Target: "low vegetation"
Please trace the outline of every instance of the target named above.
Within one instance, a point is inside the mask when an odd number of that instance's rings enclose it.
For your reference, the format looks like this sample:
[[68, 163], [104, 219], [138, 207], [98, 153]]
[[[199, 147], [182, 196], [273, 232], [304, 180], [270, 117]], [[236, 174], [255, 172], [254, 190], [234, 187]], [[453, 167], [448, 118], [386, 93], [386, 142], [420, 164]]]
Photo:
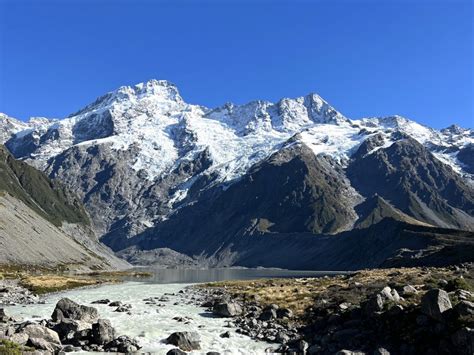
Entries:
[[[292, 310], [297, 318], [304, 323], [310, 320], [305, 317], [314, 307], [329, 303], [336, 305], [344, 303], [359, 304], [370, 295], [378, 291], [387, 285], [393, 288], [400, 288], [408, 284], [420, 289], [439, 286], [439, 283], [447, 283], [446, 289], [462, 289], [474, 292], [474, 276], [472, 272], [465, 274], [458, 274], [454, 268], [402, 268], [400, 269], [387, 269], [363, 270], [352, 274], [318, 278], [298, 278], [270, 279], [214, 282], [205, 284], [204, 287], [221, 289], [237, 298], [256, 301], [263, 306], [273, 304]], [[419, 302], [423, 291], [405, 298], [405, 305]]]

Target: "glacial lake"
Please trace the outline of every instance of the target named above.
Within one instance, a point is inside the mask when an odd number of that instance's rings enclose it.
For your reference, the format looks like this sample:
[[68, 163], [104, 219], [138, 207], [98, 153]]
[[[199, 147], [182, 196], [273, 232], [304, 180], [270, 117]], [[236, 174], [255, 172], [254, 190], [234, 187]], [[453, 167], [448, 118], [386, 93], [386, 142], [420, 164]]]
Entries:
[[[202, 351], [194, 351], [189, 354], [205, 354], [209, 351], [217, 351], [223, 354], [235, 354], [250, 355], [265, 354], [265, 349], [275, 349], [278, 345], [252, 339], [236, 332], [236, 329], [227, 327], [228, 319], [215, 317], [204, 309], [184, 301], [179, 291], [186, 287], [196, 283], [238, 279], [251, 279], [281, 277], [315, 277], [338, 273], [322, 272], [292, 271], [273, 269], [210, 269], [206, 270], [186, 269], [145, 269], [153, 272], [153, 278], [128, 280], [121, 284], [103, 285], [98, 287], [77, 289], [48, 295], [43, 298], [44, 304], [9, 306], [7, 311], [12, 315], [27, 320], [37, 321], [41, 319], [50, 318], [55, 305], [60, 298], [67, 297], [81, 304], [91, 305], [97, 308], [101, 318], [109, 319], [119, 335], [126, 335], [136, 338], [142, 347], [140, 351], [155, 354], [165, 354], [174, 347], [163, 342], [171, 333], [178, 331], [195, 331], [200, 334]], [[132, 304], [131, 315], [114, 311], [115, 307], [111, 307], [101, 304], [91, 304], [94, 300], [107, 298], [113, 301], [120, 301]], [[166, 295], [171, 299], [163, 307], [147, 304], [144, 299], [150, 297], [160, 297]], [[189, 325], [176, 321], [173, 317], [190, 317]], [[230, 331], [230, 338], [221, 338], [220, 334], [226, 331]]]

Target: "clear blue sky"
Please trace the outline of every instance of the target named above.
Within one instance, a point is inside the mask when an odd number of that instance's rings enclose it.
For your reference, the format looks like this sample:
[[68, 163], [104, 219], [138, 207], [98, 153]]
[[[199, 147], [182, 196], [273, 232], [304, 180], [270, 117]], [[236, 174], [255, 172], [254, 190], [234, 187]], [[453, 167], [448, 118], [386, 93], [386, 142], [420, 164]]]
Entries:
[[99, 96], [122, 85], [138, 83], [153, 78], [170, 80], [175, 83], [186, 101], [213, 107], [229, 101], [241, 103], [256, 99], [275, 101], [283, 97], [295, 97], [315, 91], [350, 118], [377, 115], [400, 114], [438, 128], [454, 123], [474, 127], [473, 62], [473, 6], [471, 0], [408, 0], [248, 1], [143, 1], [138, 0], [120, 1], [46, 1], [0, 0], [0, 111], [22, 119], [32, 116], [63, 117], [89, 103]]

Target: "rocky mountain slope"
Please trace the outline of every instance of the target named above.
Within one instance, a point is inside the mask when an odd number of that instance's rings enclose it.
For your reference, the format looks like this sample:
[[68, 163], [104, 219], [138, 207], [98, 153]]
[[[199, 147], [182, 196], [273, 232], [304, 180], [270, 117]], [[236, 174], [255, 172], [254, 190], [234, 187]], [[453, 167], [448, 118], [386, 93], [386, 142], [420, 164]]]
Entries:
[[[345, 246], [346, 234], [365, 236], [356, 240], [362, 247], [372, 240], [364, 229], [379, 228], [387, 218], [398, 226], [413, 225], [431, 235], [458, 233], [452, 230], [474, 231], [474, 189], [472, 153], [474, 131], [454, 126], [438, 131], [398, 116], [349, 120], [315, 93], [295, 99], [283, 99], [276, 103], [257, 101], [242, 105], [227, 104], [213, 109], [185, 103], [174, 85], [166, 81], [151, 81], [130, 87], [122, 87], [99, 98], [93, 103], [62, 120], [34, 118], [25, 124], [3, 115], [0, 119], [5, 144], [13, 155], [44, 171], [54, 180], [59, 180], [78, 194], [92, 218], [92, 225], [103, 241], [124, 256], [140, 263], [140, 255], [148, 262], [168, 248], [187, 255], [171, 257], [183, 260], [190, 257], [215, 265], [243, 264], [256, 266], [258, 252], [270, 245], [275, 256], [289, 244], [295, 245], [292, 258], [311, 242], [319, 252], [329, 255], [325, 248], [338, 249], [332, 243]], [[425, 248], [438, 243], [434, 237], [427, 243], [413, 243], [397, 234], [382, 236], [407, 241], [395, 245], [380, 263], [407, 247]], [[296, 267], [280, 260], [265, 261], [266, 266]], [[315, 264], [301, 262], [297, 266], [320, 267]], [[358, 265], [378, 265], [367, 261]]]
[[29, 265], [50, 268], [98, 269], [107, 269], [126, 266], [126, 263], [118, 259], [105, 247], [99, 243], [90, 228], [90, 221], [81, 203], [64, 188], [57, 183], [50, 181], [45, 174], [28, 165], [13, 158], [4, 147], [0, 145], [0, 243], [2, 247], [0, 251], [0, 264], [15, 265], [24, 267]]

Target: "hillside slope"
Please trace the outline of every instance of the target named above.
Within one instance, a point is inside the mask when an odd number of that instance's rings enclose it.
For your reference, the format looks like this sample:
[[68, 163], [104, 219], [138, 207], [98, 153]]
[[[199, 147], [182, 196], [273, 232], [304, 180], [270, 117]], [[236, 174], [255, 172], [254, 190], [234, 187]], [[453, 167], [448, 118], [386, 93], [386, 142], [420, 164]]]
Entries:
[[25, 163], [15, 160], [4, 147], [0, 145], [0, 264], [27, 266], [38, 266], [46, 268], [70, 268], [75, 270], [88, 269], [108, 269], [128, 266], [125, 262], [116, 258], [107, 248], [98, 242], [90, 228], [89, 219], [81, 203], [65, 189], [58, 184], [50, 181], [46, 175]]

